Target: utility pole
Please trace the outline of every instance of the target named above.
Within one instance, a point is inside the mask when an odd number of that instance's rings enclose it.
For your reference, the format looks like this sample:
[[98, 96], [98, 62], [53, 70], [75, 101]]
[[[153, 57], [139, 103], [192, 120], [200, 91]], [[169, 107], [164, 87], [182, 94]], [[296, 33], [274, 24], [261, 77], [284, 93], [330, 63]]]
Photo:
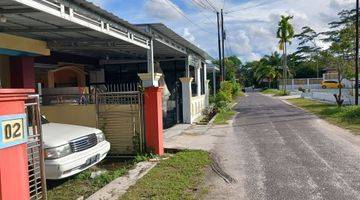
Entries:
[[355, 71], [355, 105], [359, 105], [359, 0], [356, 0], [356, 46]]
[[224, 48], [225, 44], [224, 45], [226, 37], [224, 29], [224, 22], [223, 9], [221, 9], [221, 28], [222, 44], [222, 68], [223, 66], [222, 75], [222, 79], [225, 80], [225, 75], [226, 71], [225, 66], [225, 52]]
[[224, 81], [223, 80], [223, 68], [222, 63], [223, 65], [222, 58], [221, 42], [221, 36], [220, 21], [220, 15], [218, 11], [217, 14], [217, 18], [218, 34], [218, 45], [219, 57], [219, 61], [220, 75], [221, 73], [220, 78], [220, 82]]

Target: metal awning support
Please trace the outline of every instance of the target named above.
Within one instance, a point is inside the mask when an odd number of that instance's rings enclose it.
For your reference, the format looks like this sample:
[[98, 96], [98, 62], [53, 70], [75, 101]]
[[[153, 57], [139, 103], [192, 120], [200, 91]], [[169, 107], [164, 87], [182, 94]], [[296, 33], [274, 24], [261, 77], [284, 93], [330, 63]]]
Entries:
[[189, 78], [190, 76], [190, 60], [189, 62], [190, 57], [188, 56], [186, 56], [185, 63], [186, 77]]
[[155, 71], [154, 54], [153, 43], [153, 39], [150, 39], [150, 49], [147, 50], [147, 73], [143, 73], [139, 74], [138, 75], [142, 81], [143, 86], [144, 88], [148, 88], [159, 87], [159, 81], [162, 75], [163, 74], [155, 73]]
[[217, 85], [216, 80], [216, 70], [213, 70], [212, 74], [213, 78], [212, 76], [213, 80], [213, 94], [215, 97], [216, 93], [216, 89]]
[[209, 61], [207, 61], [207, 72], [212, 73], [212, 78], [213, 86], [212, 84], [213, 88], [212, 87], [213, 91], [213, 95], [217, 94], [216, 93], [217, 84], [216, 77], [216, 73], [220, 71], [218, 67], [214, 64]]
[[153, 39], [151, 39], [150, 42], [150, 49], [147, 50], [147, 62], [148, 60], [147, 66], [147, 70], [150, 75], [151, 86], [156, 86], [159, 84], [154, 83], [154, 78], [155, 80], [154, 75], [155, 71], [154, 66], [155, 68], [154, 61], [154, 54], [153, 43]]

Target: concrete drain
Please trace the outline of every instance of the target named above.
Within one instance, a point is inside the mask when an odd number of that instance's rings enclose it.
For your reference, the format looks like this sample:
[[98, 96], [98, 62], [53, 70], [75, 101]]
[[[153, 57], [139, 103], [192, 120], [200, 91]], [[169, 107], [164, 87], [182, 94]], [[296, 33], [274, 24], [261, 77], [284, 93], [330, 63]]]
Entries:
[[220, 159], [213, 153], [211, 153], [212, 162], [211, 167], [212, 170], [221, 178], [227, 183], [231, 184], [232, 183], [236, 183], [236, 180], [229, 175], [221, 168], [219, 162], [220, 164]]

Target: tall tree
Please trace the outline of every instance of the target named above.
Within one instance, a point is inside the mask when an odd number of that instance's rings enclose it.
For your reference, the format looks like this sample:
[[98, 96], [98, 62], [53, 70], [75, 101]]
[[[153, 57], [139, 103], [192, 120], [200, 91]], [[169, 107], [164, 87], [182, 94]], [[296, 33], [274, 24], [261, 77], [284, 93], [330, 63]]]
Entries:
[[282, 77], [281, 72], [281, 58], [279, 52], [275, 52], [270, 55], [266, 55], [253, 65], [254, 77], [259, 84], [264, 83], [264, 80], [267, 79], [269, 84], [268, 87], [270, 88], [272, 84], [275, 80], [277, 80]]
[[319, 63], [318, 59], [321, 48], [317, 46], [317, 41], [318, 37], [320, 34], [315, 31], [311, 28], [307, 26], [306, 26], [302, 28], [302, 32], [294, 36], [296, 38], [300, 41], [296, 53], [295, 51], [295, 55], [298, 55], [298, 60], [303, 61], [309, 61], [307, 62], [314, 60], [316, 64], [316, 68], [317, 78], [319, 78]]
[[[354, 11], [345, 10], [339, 13], [340, 21], [330, 22], [330, 31], [323, 33], [327, 37], [323, 40], [330, 43], [330, 47], [328, 50], [331, 57], [328, 59], [332, 65], [337, 69], [338, 82], [341, 84], [344, 79], [349, 79], [353, 78], [354, 74], [353, 70], [355, 55], [354, 56], [355, 48], [355, 36], [356, 38], [355, 30], [356, 32], [355, 26], [354, 15]], [[338, 94], [334, 94], [338, 106], [341, 106], [343, 104], [342, 93], [342, 89], [340, 86], [339, 89]]]
[[248, 62], [245, 64], [240, 66], [237, 73], [239, 80], [245, 88], [246, 87], [250, 87], [255, 85], [256, 83], [254, 79], [254, 68], [253, 66], [259, 61], [250, 61], [252, 62]]
[[291, 19], [293, 19], [293, 16], [283, 16], [282, 14], [281, 19], [278, 25], [277, 36], [278, 39], [279, 37], [279, 48], [282, 52], [283, 50], [283, 68], [284, 90], [284, 94], [286, 91], [286, 83], [288, 67], [287, 64], [287, 44], [291, 44], [291, 41], [295, 34], [294, 28], [290, 22]]
[[238, 57], [234, 56], [230, 56], [230, 57], [225, 58], [225, 67], [226, 71], [225, 76], [225, 80], [226, 80], [230, 81], [235, 80], [237, 71], [241, 67], [242, 63], [240, 59]]
[[267, 79], [268, 83], [268, 88], [271, 88], [271, 86], [274, 80], [279, 79], [277, 78], [281, 77], [281, 72], [276, 69], [277, 68], [270, 65], [264, 65], [264, 63], [259, 62], [261, 63], [260, 66], [257, 67], [255, 72], [254, 75], [258, 82], [262, 83], [265, 80], [263, 79]]

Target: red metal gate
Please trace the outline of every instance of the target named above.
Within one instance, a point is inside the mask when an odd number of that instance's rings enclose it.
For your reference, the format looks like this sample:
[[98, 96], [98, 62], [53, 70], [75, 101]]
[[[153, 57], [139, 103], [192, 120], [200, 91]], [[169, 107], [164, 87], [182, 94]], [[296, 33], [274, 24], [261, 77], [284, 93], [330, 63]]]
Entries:
[[27, 127], [28, 129], [28, 145], [27, 143], [28, 151], [28, 166], [29, 178], [30, 200], [47, 200], [46, 191], [46, 181], [45, 177], [44, 156], [44, 152], [42, 135], [41, 122], [41, 118], [39, 102], [39, 95], [30, 95], [25, 103], [25, 110], [27, 115], [28, 123]]

